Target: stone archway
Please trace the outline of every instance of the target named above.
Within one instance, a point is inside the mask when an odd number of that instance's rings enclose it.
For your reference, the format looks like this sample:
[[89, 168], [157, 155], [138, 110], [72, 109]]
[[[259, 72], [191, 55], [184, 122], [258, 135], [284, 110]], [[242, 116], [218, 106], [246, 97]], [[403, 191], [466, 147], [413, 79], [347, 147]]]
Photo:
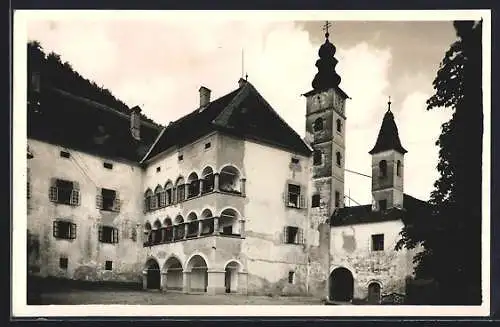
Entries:
[[332, 301], [345, 302], [349, 302], [353, 299], [354, 287], [354, 279], [352, 274], [347, 268], [340, 267], [333, 270], [330, 275], [329, 280], [329, 299]]
[[163, 271], [165, 280], [164, 283], [164, 289], [169, 290], [182, 291], [183, 287], [183, 269], [181, 263], [174, 255], [166, 260]]
[[235, 293], [239, 291], [238, 283], [239, 281], [239, 273], [241, 269], [241, 265], [237, 262], [235, 261], [231, 261], [226, 265], [225, 270], [225, 281], [224, 279], [225, 291], [227, 293]]
[[380, 304], [381, 298], [381, 288], [380, 284], [376, 282], [373, 282], [368, 285], [368, 303], [371, 304]]
[[189, 278], [188, 282], [189, 288], [188, 286], [188, 291], [193, 292], [207, 292], [208, 284], [208, 268], [207, 263], [203, 257], [199, 255], [195, 255], [191, 257], [186, 266], [187, 270], [189, 273], [188, 278]]
[[160, 289], [161, 285], [161, 277], [160, 270], [158, 262], [154, 259], [149, 259], [146, 263], [145, 268], [146, 272], [145, 277], [145, 288], [148, 289]]

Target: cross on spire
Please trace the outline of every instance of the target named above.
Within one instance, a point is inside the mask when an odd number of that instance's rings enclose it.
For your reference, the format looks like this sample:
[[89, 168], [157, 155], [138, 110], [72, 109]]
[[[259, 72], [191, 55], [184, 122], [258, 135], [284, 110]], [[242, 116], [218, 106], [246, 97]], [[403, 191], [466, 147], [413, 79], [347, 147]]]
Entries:
[[391, 111], [391, 104], [392, 104], [391, 100], [391, 96], [389, 96], [388, 99], [388, 111]]
[[328, 21], [326, 21], [322, 29], [325, 31], [325, 37], [328, 38], [329, 36], [329, 28], [331, 27], [331, 23]]

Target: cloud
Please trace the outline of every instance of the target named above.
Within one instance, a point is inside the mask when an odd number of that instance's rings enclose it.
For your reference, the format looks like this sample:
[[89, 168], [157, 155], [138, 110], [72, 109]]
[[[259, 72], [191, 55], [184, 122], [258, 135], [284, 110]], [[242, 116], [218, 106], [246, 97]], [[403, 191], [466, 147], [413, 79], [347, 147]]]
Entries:
[[[228, 21], [204, 22], [202, 29], [198, 21], [177, 23], [161, 21], [95, 21], [89, 22], [71, 20], [54, 22], [42, 21], [29, 23], [29, 38], [39, 40], [45, 49], [59, 53], [63, 61], [69, 61], [79, 73], [105, 87], [129, 106], [140, 105], [148, 116], [162, 124], [167, 124], [195, 109], [199, 103], [198, 90], [201, 85], [211, 88], [213, 100], [235, 89], [242, 72], [242, 49], [244, 49], [244, 73], [248, 73], [248, 79], [268, 101], [290, 126], [303, 136], [305, 128], [305, 98], [300, 95], [311, 89], [311, 82], [317, 71], [315, 66], [319, 44], [311, 43], [310, 33], [293, 22], [245, 21], [234, 22]], [[410, 193], [425, 199], [437, 175], [435, 169], [437, 149], [434, 145], [444, 113], [425, 112], [425, 100], [430, 94], [431, 79], [425, 74], [402, 74], [394, 83], [389, 75], [393, 63], [396, 59], [393, 46], [375, 46], [368, 40], [351, 44], [337, 44], [337, 70], [342, 78], [341, 88], [351, 97], [346, 106], [347, 123], [346, 168], [371, 175], [371, 158], [368, 152], [374, 144], [387, 106], [387, 96], [392, 93], [402, 94], [402, 102], [394, 105], [403, 144], [410, 150], [405, 160], [405, 188]], [[358, 202], [371, 203], [371, 182], [368, 178], [346, 173], [345, 192]]]

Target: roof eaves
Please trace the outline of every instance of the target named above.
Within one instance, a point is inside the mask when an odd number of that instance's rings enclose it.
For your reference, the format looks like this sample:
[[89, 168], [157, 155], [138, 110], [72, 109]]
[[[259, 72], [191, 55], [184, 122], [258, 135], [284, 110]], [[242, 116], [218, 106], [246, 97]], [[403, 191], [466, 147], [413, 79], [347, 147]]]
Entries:
[[160, 139], [164, 133], [167, 128], [168, 127], [164, 127], [160, 132], [159, 134], [144, 156], [140, 161], [141, 164], [145, 162], [148, 158], [148, 157]]

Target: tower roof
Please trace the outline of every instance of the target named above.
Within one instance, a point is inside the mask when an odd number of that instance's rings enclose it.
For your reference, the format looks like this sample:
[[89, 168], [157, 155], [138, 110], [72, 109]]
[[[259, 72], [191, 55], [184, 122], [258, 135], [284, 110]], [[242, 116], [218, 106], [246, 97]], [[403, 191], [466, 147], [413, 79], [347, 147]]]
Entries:
[[394, 119], [394, 116], [390, 109], [390, 100], [389, 103], [389, 107], [387, 111], [384, 116], [382, 123], [375, 146], [369, 152], [369, 154], [373, 154], [388, 150], [394, 150], [399, 152], [404, 155], [407, 151], [402, 145], [399, 137], [398, 130], [397, 126]]
[[336, 48], [328, 39], [329, 35], [327, 32], [325, 35], [325, 42], [321, 46], [318, 52], [319, 58], [315, 64], [318, 69], [318, 71], [314, 78], [312, 82], [312, 86], [314, 90], [323, 90], [338, 87], [341, 81], [341, 78], [336, 71], [335, 68], [338, 62], [338, 61], [334, 56], [336, 52]]

